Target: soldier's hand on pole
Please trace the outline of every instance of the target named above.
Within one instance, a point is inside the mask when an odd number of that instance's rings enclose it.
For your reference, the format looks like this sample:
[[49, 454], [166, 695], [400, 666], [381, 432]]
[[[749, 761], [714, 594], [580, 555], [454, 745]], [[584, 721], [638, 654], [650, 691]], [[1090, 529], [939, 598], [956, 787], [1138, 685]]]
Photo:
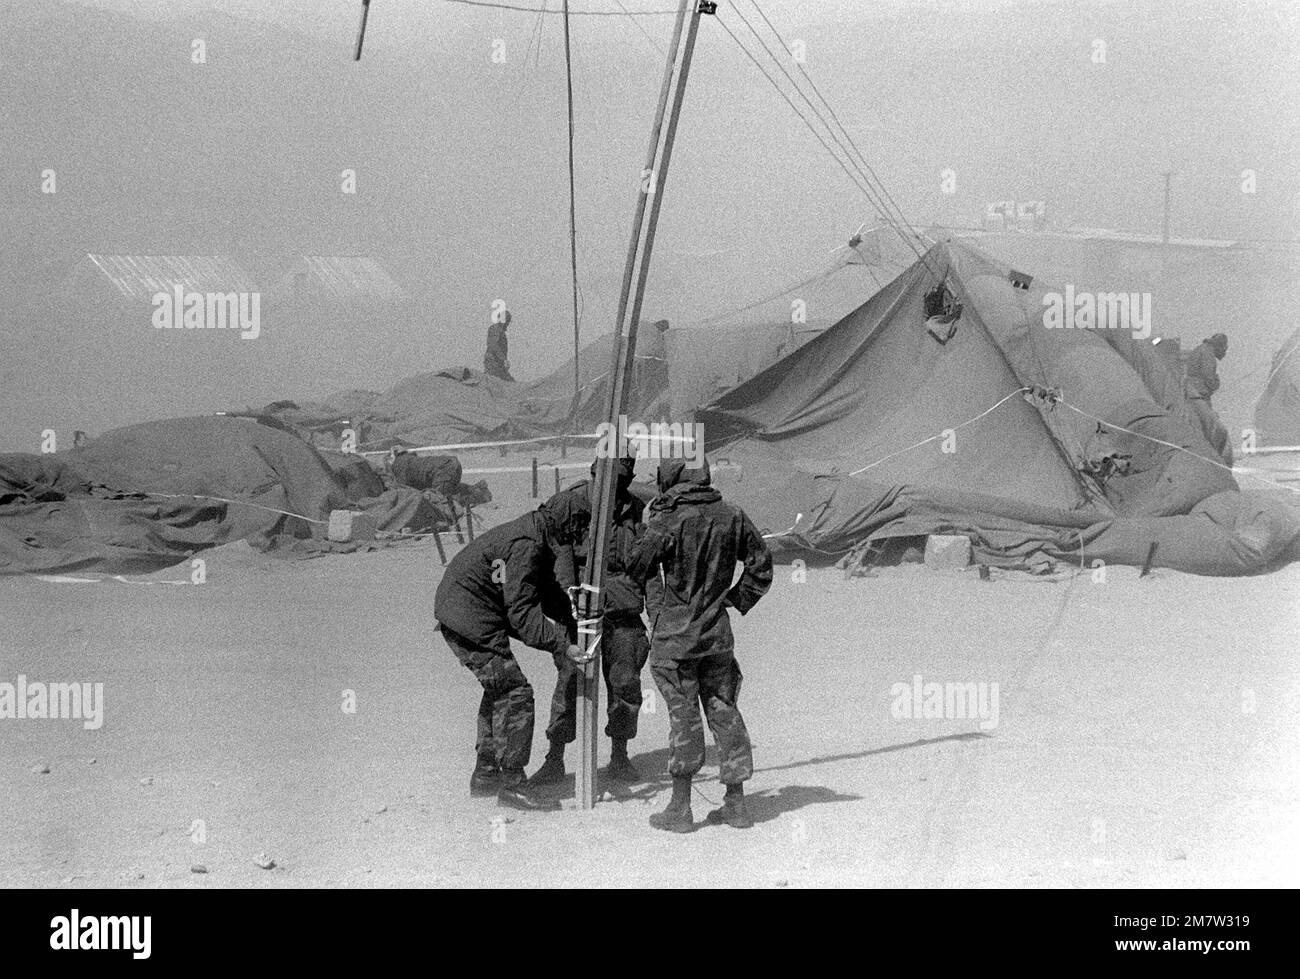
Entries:
[[574, 663], [578, 665], [585, 665], [594, 660], [596, 652], [596, 648], [593, 644], [585, 653], [580, 646], [575, 644], [570, 644], [567, 651], [568, 658]]

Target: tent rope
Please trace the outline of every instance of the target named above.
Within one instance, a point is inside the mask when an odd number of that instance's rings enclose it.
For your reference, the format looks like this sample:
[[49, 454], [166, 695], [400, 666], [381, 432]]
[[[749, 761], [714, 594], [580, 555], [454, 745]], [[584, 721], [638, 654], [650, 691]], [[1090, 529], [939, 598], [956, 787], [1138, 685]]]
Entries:
[[[1209, 458], [1184, 447], [1104, 420], [1061, 399], [1058, 403], [1081, 415], [1107, 427], [1186, 453], [1199, 460], [1227, 471], [1231, 474], [1237, 475], [1238, 471], [1231, 466], [1217, 460]], [[1244, 469], [1239, 474], [1248, 476], [1273, 487], [1287, 490], [1294, 493], [1300, 490], [1266, 478]]]
[[[1274, 487], [1296, 493], [1299, 489], [1258, 475], [1248, 470], [1236, 470], [1231, 466], [1217, 460], [1209, 458], [1184, 447], [1107, 421], [1071, 404], [1063, 398], [1057, 397], [1053, 401], [1093, 421], [1119, 431], [1186, 453], [1199, 460], [1222, 469], [1234, 475], [1245, 475]], [[856, 476], [892, 458], [943, 438], [944, 431], [890, 453], [847, 474], [851, 476]], [[1007, 395], [990, 407], [976, 415], [945, 430], [955, 431], [983, 418], [1017, 395], [1033, 391], [1032, 387], [1022, 387]], [[773, 536], [778, 537], [791, 532], [787, 531]]]
[[[937, 434], [889, 454], [849, 473], [850, 476], [856, 476], [894, 457], [944, 437], [944, 432]], [[1030, 391], [1030, 387], [1021, 387], [1007, 395], [989, 408], [949, 429], [954, 431], [981, 419], [1009, 400], [1020, 394]]]
[[[905, 214], [875, 170], [868, 162], [856, 142], [818, 86], [798, 59], [790, 58], [795, 66], [829, 114], [842, 135], [857, 156], [857, 160], [853, 161], [853, 155], [844, 150], [856, 168], [868, 182], [874, 181], [874, 186], [877, 192], [893, 209], [892, 217], [887, 211], [883, 216], [906, 241], [908, 232], [914, 236], [922, 254], [927, 248], [923, 238], [908, 222]], [[789, 54], [789, 46], [762, 9], [757, 0], [749, 1], [785, 51]], [[733, 2], [732, 7], [743, 20], [743, 16]], [[837, 143], [843, 148], [843, 143], [836, 139]], [[828, 123], [827, 128], [834, 133]]]
[[245, 506], [300, 519], [311, 523], [327, 525], [330, 521], [307, 517], [301, 514], [264, 505], [245, 500], [240, 500], [200, 494], [164, 493], [136, 490], [128, 494], [168, 499], [201, 499]]
[[[749, 49], [720, 17], [714, 17], [717, 23], [757, 68], [772, 87], [786, 102], [865, 197], [896, 230], [933, 277], [938, 276], [930, 266], [923, 251], [918, 250], [915, 244], [890, 215], [890, 210], [878, 195], [850, 152], [845, 149], [832, 128], [824, 122], [832, 138], [848, 158], [848, 166], [834, 150], [805, 114], [790, 98], [775, 79]], [[821, 115], [808, 97], [798, 85], [791, 80], [798, 95], [811, 106], [821, 120]], [[731, 8], [763, 44], [757, 32], [733, 5]], [[784, 68], [764, 45], [764, 50], [784, 73]]]

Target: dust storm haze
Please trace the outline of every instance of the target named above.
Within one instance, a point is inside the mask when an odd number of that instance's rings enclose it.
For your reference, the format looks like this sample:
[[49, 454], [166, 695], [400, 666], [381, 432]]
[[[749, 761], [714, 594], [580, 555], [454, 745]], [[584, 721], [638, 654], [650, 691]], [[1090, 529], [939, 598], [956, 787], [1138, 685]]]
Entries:
[[[0, 448], [32, 451], [42, 429], [102, 431], [121, 424], [360, 387], [382, 388], [419, 371], [481, 362], [483, 335], [494, 299], [513, 310], [512, 359], [517, 377], [539, 377], [572, 353], [563, 45], [559, 17], [424, 0], [374, 0], [363, 60], [350, 60], [361, 5], [356, 0], [11, 2], [0, 2], [0, 193], [6, 206], [0, 276]], [[1164, 170], [1173, 171], [1171, 233], [1200, 239], [1295, 239], [1298, 197], [1296, 10], [1292, 3], [1131, 2], [803, 3], [775, 0], [764, 7], [784, 39], [804, 44], [807, 69], [908, 219], [918, 226], [978, 227], [988, 201], [1045, 200], [1052, 228], [1089, 227], [1160, 235]], [[704, 20], [658, 238], [645, 315], [683, 326], [739, 308], [817, 272], [875, 210], [714, 18]], [[583, 341], [611, 331], [635, 193], [672, 16], [574, 16], [578, 244]], [[401, 315], [279, 323], [269, 310], [259, 339], [156, 334], [147, 319], [107, 316], [84, 296], [86, 255], [229, 255], [257, 283], [285, 282], [302, 256], [371, 256], [411, 300]], [[875, 290], [865, 277], [845, 289], [807, 296], [810, 319], [832, 321]], [[1240, 366], [1266, 361], [1292, 328], [1283, 315], [1258, 327]], [[1223, 324], [1173, 322], [1165, 328], [1191, 342]], [[735, 319], [781, 318], [789, 309], [778, 302]], [[752, 46], [758, 44], [724, 3], [721, 18]], [[631, 12], [665, 11], [670, 3], [628, 0]], [[942, 192], [943, 171], [955, 174], [955, 193]], [[45, 172], [55, 172], [57, 192], [42, 192]], [[355, 193], [344, 193], [344, 170], [355, 173]], [[1241, 189], [1246, 170], [1256, 174], [1253, 194]], [[194, 40], [204, 41], [205, 61], [194, 63]]]

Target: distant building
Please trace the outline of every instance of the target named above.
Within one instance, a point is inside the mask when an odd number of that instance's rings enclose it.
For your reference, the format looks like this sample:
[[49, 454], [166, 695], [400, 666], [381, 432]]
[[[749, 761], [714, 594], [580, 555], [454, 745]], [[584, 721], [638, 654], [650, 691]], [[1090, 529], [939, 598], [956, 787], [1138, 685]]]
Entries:
[[410, 295], [384, 268], [377, 258], [367, 256], [304, 256], [299, 259], [276, 281], [273, 291], [275, 302], [284, 304], [369, 307], [401, 306], [410, 302]]
[[252, 277], [244, 267], [228, 256], [178, 256], [88, 254], [75, 265], [64, 281], [69, 301], [98, 310], [116, 310], [130, 314], [142, 311], [146, 316], [152, 308], [153, 297], [159, 293], [171, 293], [178, 285], [186, 292], [212, 293], [251, 292], [256, 290]]

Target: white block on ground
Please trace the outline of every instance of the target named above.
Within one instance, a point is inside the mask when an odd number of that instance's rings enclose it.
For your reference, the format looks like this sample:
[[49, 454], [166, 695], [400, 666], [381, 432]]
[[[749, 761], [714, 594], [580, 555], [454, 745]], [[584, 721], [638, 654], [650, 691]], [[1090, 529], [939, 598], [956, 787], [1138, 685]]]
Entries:
[[934, 569], [945, 570], [963, 569], [970, 564], [971, 554], [971, 547], [969, 538], [963, 535], [931, 535], [927, 537], [924, 560], [926, 566]]
[[330, 515], [327, 535], [329, 540], [339, 542], [374, 540], [377, 533], [377, 522], [373, 516], [359, 511], [343, 510], [333, 510]]

